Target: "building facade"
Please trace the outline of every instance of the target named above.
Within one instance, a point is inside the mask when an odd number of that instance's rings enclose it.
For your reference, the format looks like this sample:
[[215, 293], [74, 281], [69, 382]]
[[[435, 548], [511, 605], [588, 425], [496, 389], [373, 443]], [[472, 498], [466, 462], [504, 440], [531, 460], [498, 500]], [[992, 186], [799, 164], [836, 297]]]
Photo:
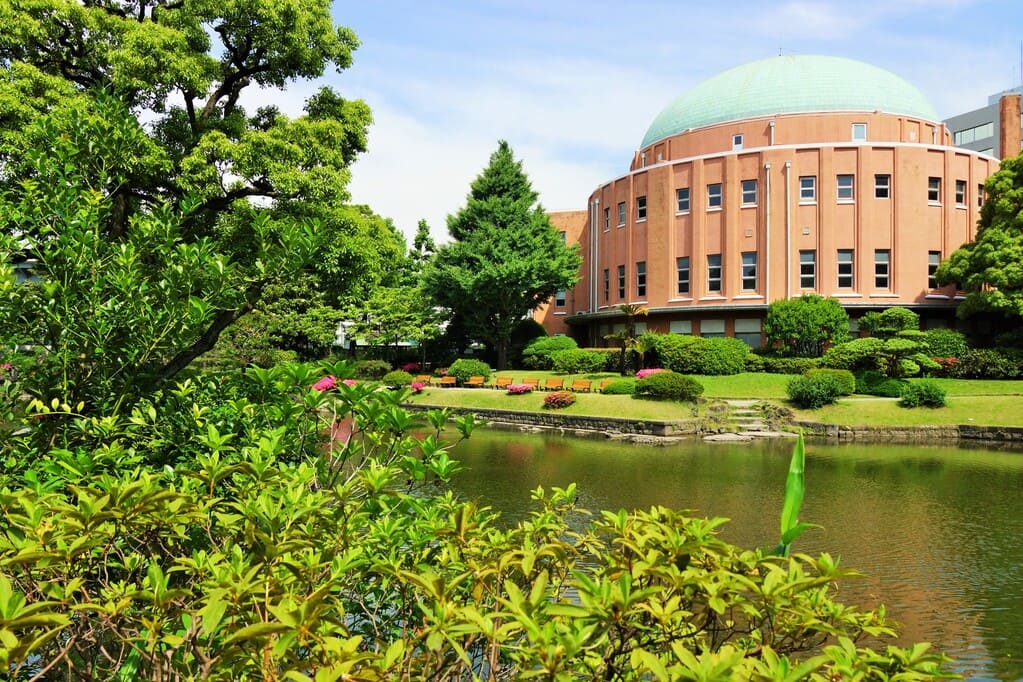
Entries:
[[1023, 91], [1023, 86], [990, 96], [987, 106], [950, 117], [944, 121], [953, 137], [953, 143], [958, 146], [995, 156], [1000, 159], [1019, 154], [1023, 146], [1023, 119], [1020, 108], [1020, 98]]
[[569, 333], [582, 344], [596, 346], [625, 323], [618, 305], [633, 304], [647, 308], [640, 330], [741, 338], [755, 348], [763, 344], [763, 322], [769, 302], [811, 293], [838, 298], [854, 320], [865, 312], [896, 305], [914, 308], [926, 326], [950, 325], [958, 297], [955, 287], [939, 287], [932, 277], [939, 262], [975, 234], [985, 179], [998, 167], [995, 156], [953, 146], [953, 136], [918, 89], [892, 73], [854, 60], [817, 56], [784, 56], [743, 65], [710, 78], [670, 103], [653, 121], [626, 173], [603, 184], [590, 195], [585, 211], [552, 214], [553, 223], [579, 244], [584, 259], [578, 285], [539, 314], [550, 333]]

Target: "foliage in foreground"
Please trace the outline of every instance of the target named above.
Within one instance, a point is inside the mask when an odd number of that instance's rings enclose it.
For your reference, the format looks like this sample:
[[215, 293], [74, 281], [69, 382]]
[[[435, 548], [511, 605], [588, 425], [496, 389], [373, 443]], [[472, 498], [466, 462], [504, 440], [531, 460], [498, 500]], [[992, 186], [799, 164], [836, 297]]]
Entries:
[[[372, 383], [338, 384], [334, 394], [307, 389], [321, 372], [298, 367], [245, 373], [234, 387], [218, 383], [201, 395], [226, 397], [185, 409], [168, 398], [126, 418], [72, 418], [64, 449], [36, 449], [20, 429], [34, 421], [21, 405], [5, 430], [6, 455], [19, 463], [0, 478], [0, 511], [7, 521], [0, 545], [0, 659], [14, 680], [39, 674], [80, 679], [466, 679], [532, 675], [546, 679], [789, 679], [824, 678], [921, 679], [941, 678], [945, 659], [921, 646], [870, 651], [857, 642], [893, 634], [882, 611], [864, 612], [834, 603], [835, 580], [851, 575], [827, 555], [779, 557], [733, 547], [716, 537], [723, 519], [695, 519], [657, 506], [645, 512], [603, 512], [586, 527], [574, 505], [575, 488], [533, 491], [534, 511], [512, 527], [488, 509], [432, 488], [457, 470], [438, 433], [449, 415], [437, 411], [414, 417], [397, 406], [401, 392], [377, 391]], [[332, 437], [301, 448], [292, 433], [325, 433]], [[162, 454], [170, 437], [185, 455], [169, 463]], [[467, 437], [474, 424], [464, 418], [456, 426]]]

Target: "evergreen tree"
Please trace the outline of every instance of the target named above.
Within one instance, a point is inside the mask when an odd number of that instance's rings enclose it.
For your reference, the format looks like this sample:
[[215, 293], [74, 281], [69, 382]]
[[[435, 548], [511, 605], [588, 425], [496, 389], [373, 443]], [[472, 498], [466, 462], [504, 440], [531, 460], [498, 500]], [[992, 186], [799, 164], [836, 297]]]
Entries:
[[449, 232], [454, 241], [440, 248], [424, 271], [424, 287], [437, 303], [463, 319], [470, 333], [496, 350], [498, 370], [506, 367], [510, 337], [522, 318], [559, 291], [570, 288], [577, 280], [581, 259], [576, 248], [565, 245], [538, 201], [538, 196], [506, 141], [500, 141], [498, 148], [491, 156], [489, 165], [472, 183], [465, 207], [448, 219]]

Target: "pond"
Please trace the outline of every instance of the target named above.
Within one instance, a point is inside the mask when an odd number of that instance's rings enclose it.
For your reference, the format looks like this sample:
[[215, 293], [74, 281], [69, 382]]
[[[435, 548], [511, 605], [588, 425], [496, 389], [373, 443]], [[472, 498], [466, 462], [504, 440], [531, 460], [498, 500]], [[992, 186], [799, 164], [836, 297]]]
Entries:
[[[807, 443], [806, 497], [800, 519], [824, 526], [801, 536], [793, 550], [814, 553], [825, 551], [840, 557], [842, 565], [863, 572], [864, 578], [842, 583], [839, 600], [867, 607], [885, 604], [891, 617], [902, 624], [902, 643], [927, 640], [956, 659], [956, 670], [971, 680], [1023, 680], [1023, 452], [941, 447], [878, 445], [828, 445]], [[776, 440], [736, 444], [692, 442], [664, 447], [480, 429], [454, 453], [468, 470], [455, 479], [454, 488], [464, 496], [481, 499], [510, 519], [522, 518], [529, 510], [531, 489], [578, 483], [580, 505], [592, 510], [645, 508], [658, 505], [732, 519], [720, 532], [725, 540], [746, 547], [775, 545], [792, 441]]]

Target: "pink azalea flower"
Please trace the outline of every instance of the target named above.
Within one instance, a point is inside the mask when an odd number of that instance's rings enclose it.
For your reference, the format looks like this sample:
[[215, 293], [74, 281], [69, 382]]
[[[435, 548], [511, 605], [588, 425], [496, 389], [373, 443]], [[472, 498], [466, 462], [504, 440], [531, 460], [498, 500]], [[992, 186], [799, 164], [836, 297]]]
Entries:
[[337, 381], [334, 376], [329, 375], [322, 378], [313, 385], [312, 388], [318, 391], [324, 391], [334, 389]]
[[647, 369], [643, 369], [636, 373], [636, 377], [640, 379], [644, 378], [647, 376], [666, 371], [662, 368], [649, 368]]
[[358, 381], [351, 379], [346, 379], [342, 381], [342, 383], [347, 386], [353, 386], [357, 385]]
[[421, 382], [412, 382], [410, 386], [412, 390], [416, 393], [420, 393], [425, 388], [425, 384]]

